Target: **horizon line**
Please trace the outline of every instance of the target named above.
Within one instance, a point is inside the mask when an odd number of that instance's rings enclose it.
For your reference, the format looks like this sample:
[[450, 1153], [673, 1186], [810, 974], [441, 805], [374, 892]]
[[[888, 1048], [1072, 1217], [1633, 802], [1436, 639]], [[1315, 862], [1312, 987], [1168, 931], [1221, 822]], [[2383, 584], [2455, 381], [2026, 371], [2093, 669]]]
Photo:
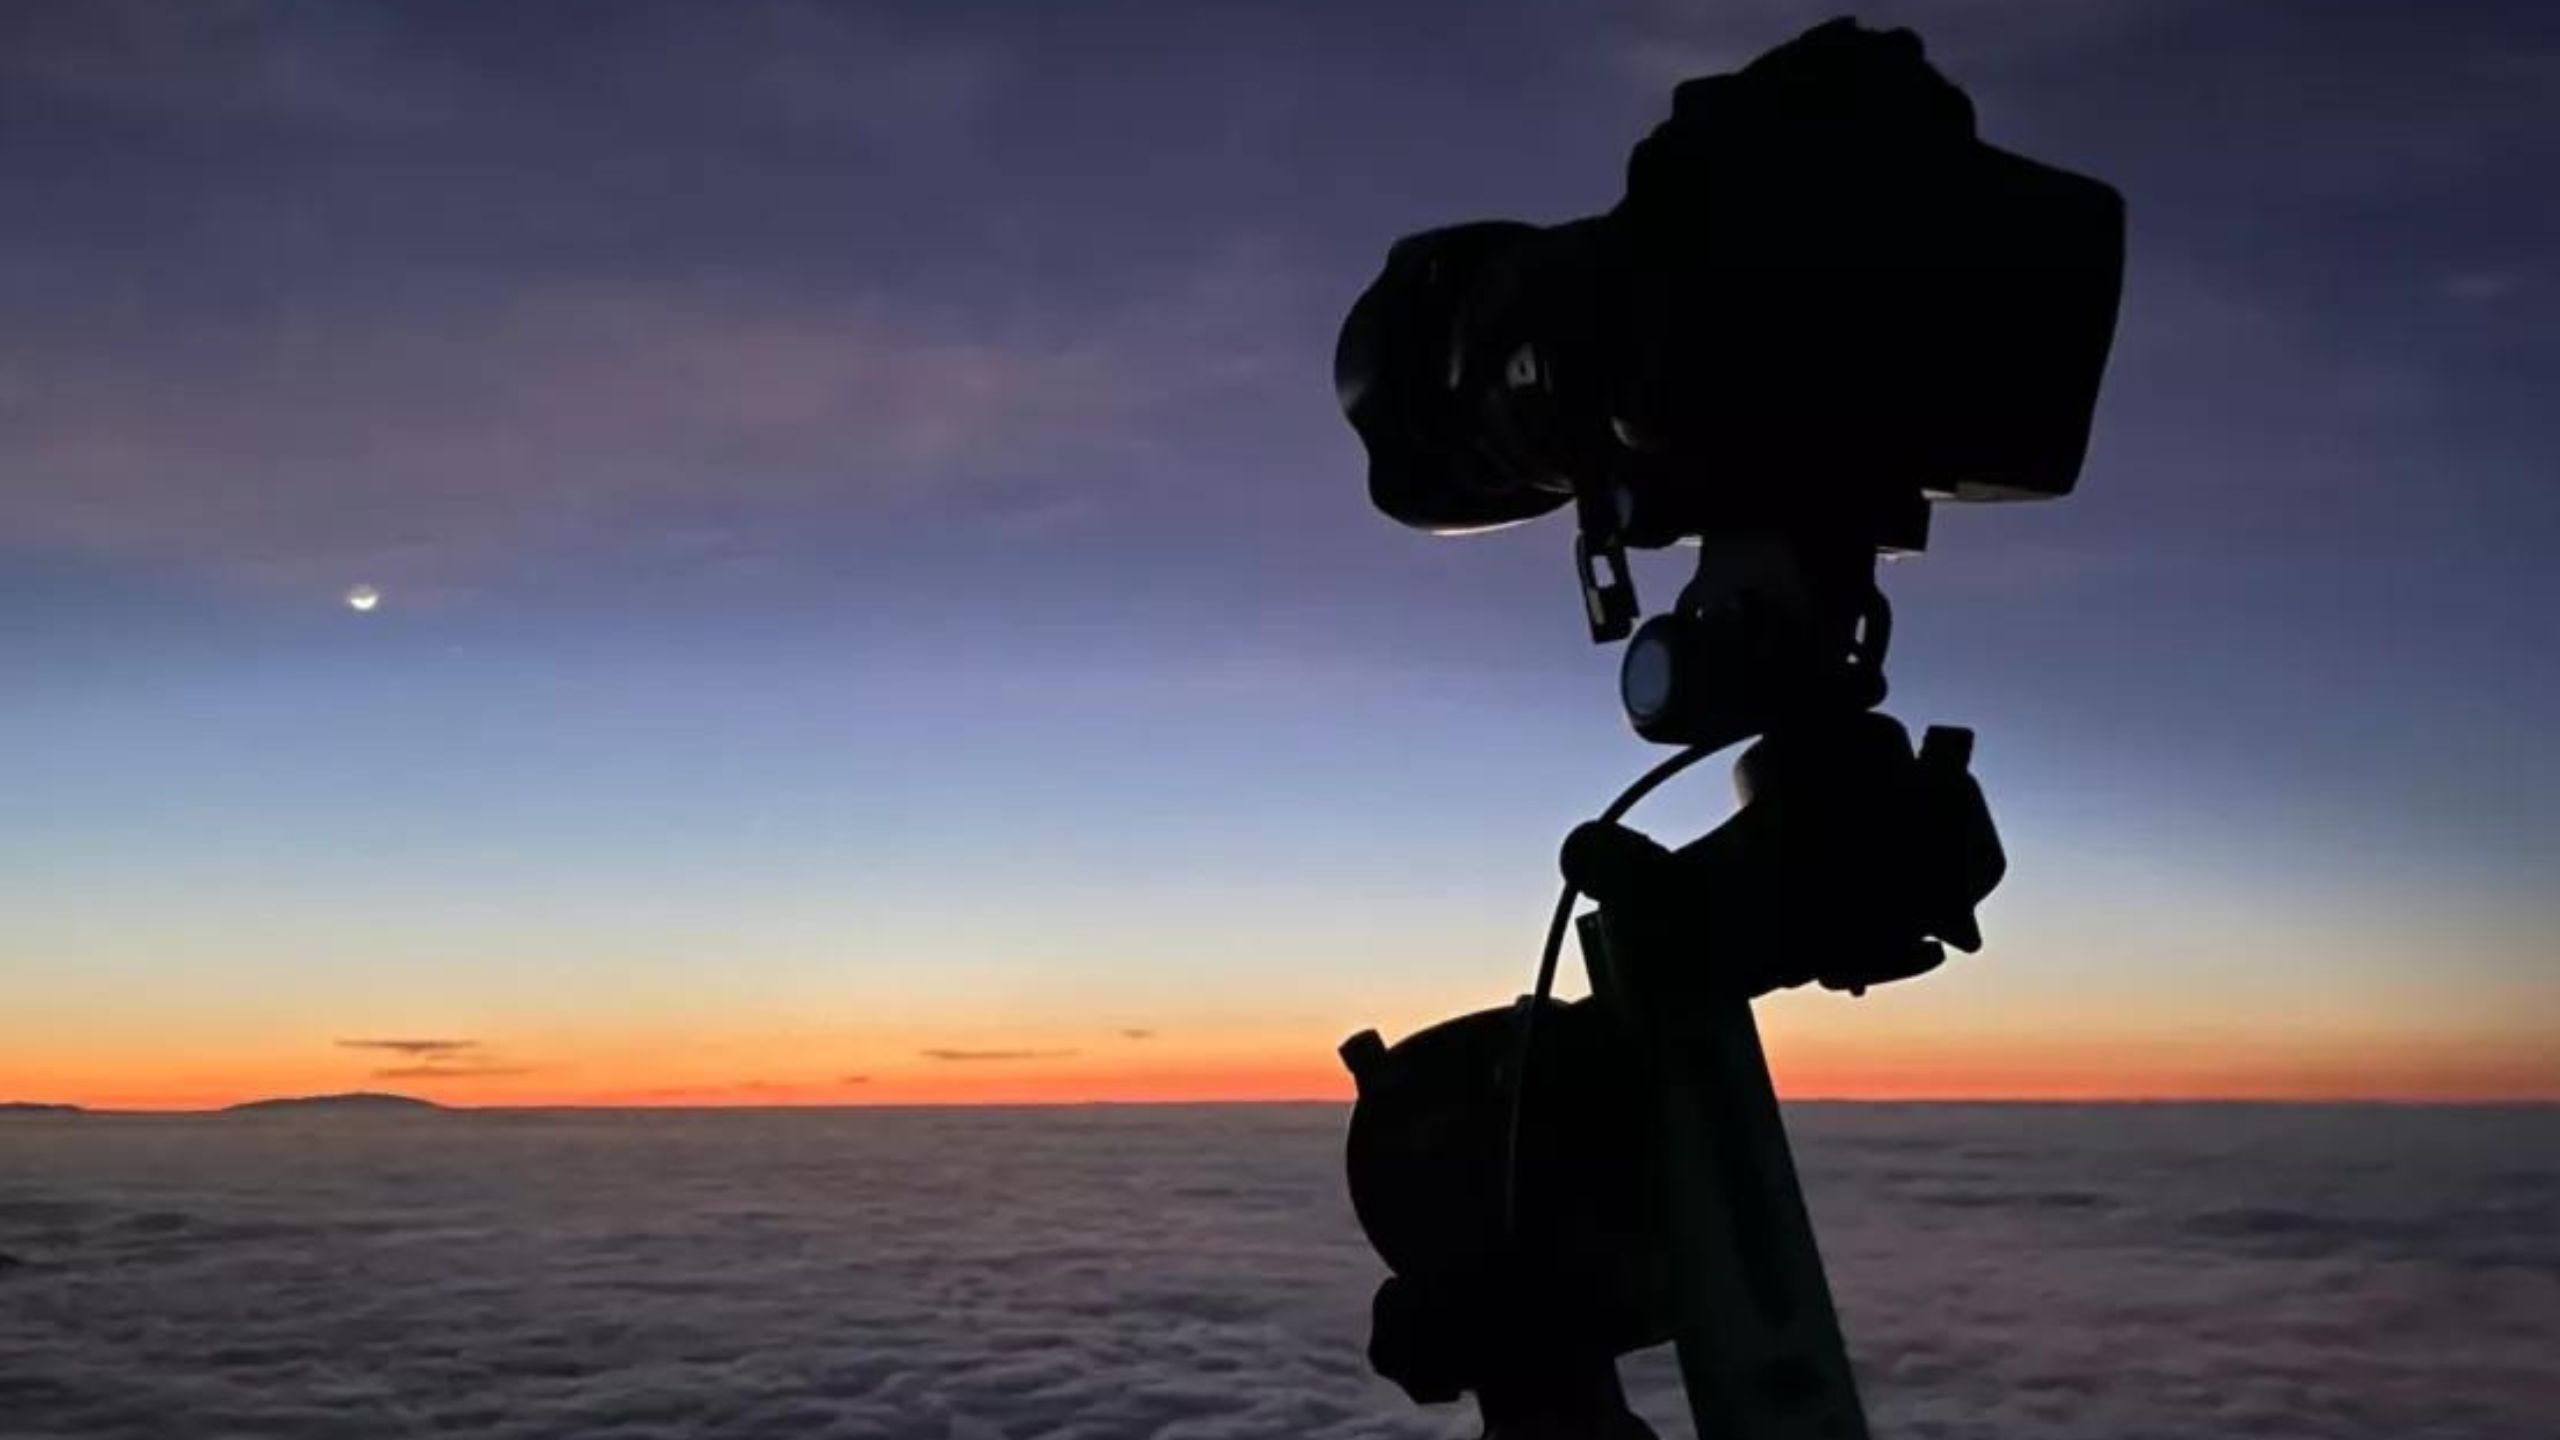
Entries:
[[[410, 1101], [426, 1112], [487, 1114], [574, 1111], [621, 1112], [644, 1111], [1011, 1110], [1330, 1107], [1349, 1110], [1355, 1099], [1343, 1096], [1017, 1100], [776, 1101], [654, 1100], [484, 1104], [373, 1092], [374, 1097]], [[2560, 1095], [2449, 1097], [2370, 1095], [2308, 1096], [2223, 1095], [1876, 1095], [1834, 1094], [1778, 1097], [1783, 1105], [2054, 1107], [2110, 1108], [2179, 1107], [2481, 1109], [2560, 1108]], [[273, 1102], [316, 1101], [313, 1110], [327, 1110], [324, 1096], [263, 1096], [199, 1106], [92, 1105], [67, 1101], [0, 1100], [0, 1117], [39, 1118], [46, 1114], [103, 1117], [168, 1117], [219, 1116], [253, 1109], [269, 1114], [293, 1112], [264, 1109]]]

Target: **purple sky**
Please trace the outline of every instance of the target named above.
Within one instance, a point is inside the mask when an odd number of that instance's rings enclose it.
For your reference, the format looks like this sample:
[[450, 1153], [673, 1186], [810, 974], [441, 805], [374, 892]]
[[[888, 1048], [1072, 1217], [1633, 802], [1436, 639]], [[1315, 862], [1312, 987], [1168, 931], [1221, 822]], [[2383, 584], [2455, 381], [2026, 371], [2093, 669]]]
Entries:
[[[480, 1032], [609, 1012], [643, 1029], [715, 989], [742, 1013], [821, 1003], [949, 1015], [948, 1048], [1039, 1048], [1009, 1031], [1063, 1006], [1109, 1025], [1330, 1030], [1504, 997], [1527, 970], [1559, 836], [1646, 758], [1615, 714], [1613, 656], [1582, 641], [1560, 522], [1469, 543], [1408, 535], [1370, 512], [1327, 374], [1335, 323], [1397, 233], [1481, 214], [1553, 220], [1603, 207], [1675, 78], [1733, 64], [1828, 13], [1799, 5], [145, 4], [58, 0], [0, 13], [0, 795], [0, 959], [35, 1001], [0, 1026], [160, 1053], [211, 1044], [209, 1012], [265, 1035]], [[1897, 712], [1973, 724], [2016, 867], [1988, 917], [1995, 951], [1910, 1016], [2103, 1010], [2160, 1034], [2551, 1038], [2560, 790], [2551, 736], [2560, 460], [2560, 12], [2541, 5], [2019, 3], [1865, 10], [1919, 27], [1997, 142], [2116, 182], [2134, 226], [2123, 325], [2081, 494], [2063, 505], [1942, 514], [1930, 556], [1895, 568]], [[1714, 804], [1683, 798], [1652, 823], [1694, 829]], [[361, 582], [386, 599], [358, 618], [337, 597]]]

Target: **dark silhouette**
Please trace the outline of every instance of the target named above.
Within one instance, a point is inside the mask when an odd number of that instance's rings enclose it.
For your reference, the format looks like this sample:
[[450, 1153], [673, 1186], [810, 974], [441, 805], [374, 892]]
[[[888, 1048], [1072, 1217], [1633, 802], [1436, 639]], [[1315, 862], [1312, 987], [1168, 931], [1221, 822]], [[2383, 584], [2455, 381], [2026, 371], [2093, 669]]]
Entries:
[[53, 1116], [86, 1114], [85, 1108], [77, 1105], [60, 1103], [32, 1102], [0, 1102], [0, 1115], [40, 1115]]
[[[2006, 868], [1963, 729], [1932, 726], [1917, 747], [1881, 704], [1891, 614], [1875, 582], [1878, 552], [1924, 548], [1930, 501], [2060, 497], [2076, 484], [2114, 323], [2122, 271], [2123, 204], [2109, 187], [1981, 144], [1964, 94], [1927, 65], [1916, 36], [1825, 24], [1740, 70], [1679, 86], [1672, 116], [1634, 150], [1624, 200], [1607, 214], [1548, 228], [1484, 221], [1406, 238], [1346, 321], [1336, 361], [1339, 394], [1369, 453], [1371, 497], [1396, 520], [1430, 529], [1479, 529], [1574, 505], [1582, 593], [1595, 640], [1626, 639], [1621, 700], [1640, 735], [1682, 748], [1564, 844], [1564, 879], [1532, 996], [1387, 1044], [1368, 1031], [1343, 1046], [1358, 1087], [1346, 1163], [1360, 1221], [1391, 1272], [1373, 1308], [1372, 1364], [1425, 1403], [1476, 1394], [1490, 1435], [1644, 1435], [1614, 1372], [1618, 1354], [1672, 1340], [1700, 1436], [1861, 1440], [1867, 1431], [1748, 1002], [1808, 980], [1851, 993], [1924, 973], [1982, 942], [1973, 913]], [[1674, 851], [1619, 823], [1636, 800], [1715, 749], [1753, 736], [1736, 769], [1742, 807], [1714, 831]], [[1641, 626], [1624, 550], [1697, 540], [1698, 571], [1673, 608]], [[1549, 998], [1577, 896], [1598, 904], [1579, 924], [1591, 1000]]]
[[265, 1098], [226, 1106], [222, 1114], [303, 1112], [320, 1113], [334, 1112], [343, 1113], [439, 1112], [448, 1108], [431, 1101], [383, 1092], [349, 1092], [314, 1096]]

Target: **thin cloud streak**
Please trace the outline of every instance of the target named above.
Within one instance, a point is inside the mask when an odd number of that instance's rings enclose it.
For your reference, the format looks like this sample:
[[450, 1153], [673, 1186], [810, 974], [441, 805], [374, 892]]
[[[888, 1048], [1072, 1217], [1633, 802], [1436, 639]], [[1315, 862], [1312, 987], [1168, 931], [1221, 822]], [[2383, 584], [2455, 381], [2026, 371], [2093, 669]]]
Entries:
[[387, 1051], [411, 1057], [448, 1056], [479, 1049], [481, 1041], [461, 1039], [356, 1038], [338, 1040], [333, 1043], [341, 1049]]
[[429, 1080], [513, 1077], [535, 1073], [533, 1067], [497, 1064], [442, 1064], [429, 1063], [376, 1069], [370, 1073], [372, 1078], [388, 1080]]

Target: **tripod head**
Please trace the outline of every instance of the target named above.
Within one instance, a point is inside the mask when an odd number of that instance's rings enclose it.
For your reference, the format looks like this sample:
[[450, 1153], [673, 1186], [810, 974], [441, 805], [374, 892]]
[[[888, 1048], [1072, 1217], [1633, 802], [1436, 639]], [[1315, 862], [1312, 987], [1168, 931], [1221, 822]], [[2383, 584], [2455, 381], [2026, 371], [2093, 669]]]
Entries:
[[1849, 993], [1923, 974], [1982, 941], [1972, 910], [2000, 881], [2006, 861], [1969, 763], [1970, 733], [1933, 727], [1917, 747], [1890, 716], [1856, 712], [1775, 732], [1748, 749], [1736, 767], [1741, 808], [1708, 834], [1672, 850], [1606, 816], [1577, 828], [1562, 847], [1568, 890], [1599, 902], [1581, 935], [1592, 998], [1558, 1004], [1545, 983], [1518, 1005], [1458, 1017], [1389, 1045], [1369, 1031], [1342, 1047], [1357, 1086], [1346, 1163], [1355, 1212], [1392, 1272], [1373, 1310], [1372, 1364], [1425, 1403], [1476, 1392], [1491, 1432], [1518, 1432], [1504, 1420], [1578, 1406], [1583, 1434], [1620, 1426], [1614, 1358], [1676, 1338], [1703, 1434], [1843, 1438], [1864, 1430], [1748, 1006], [1754, 996], [1809, 983]]

